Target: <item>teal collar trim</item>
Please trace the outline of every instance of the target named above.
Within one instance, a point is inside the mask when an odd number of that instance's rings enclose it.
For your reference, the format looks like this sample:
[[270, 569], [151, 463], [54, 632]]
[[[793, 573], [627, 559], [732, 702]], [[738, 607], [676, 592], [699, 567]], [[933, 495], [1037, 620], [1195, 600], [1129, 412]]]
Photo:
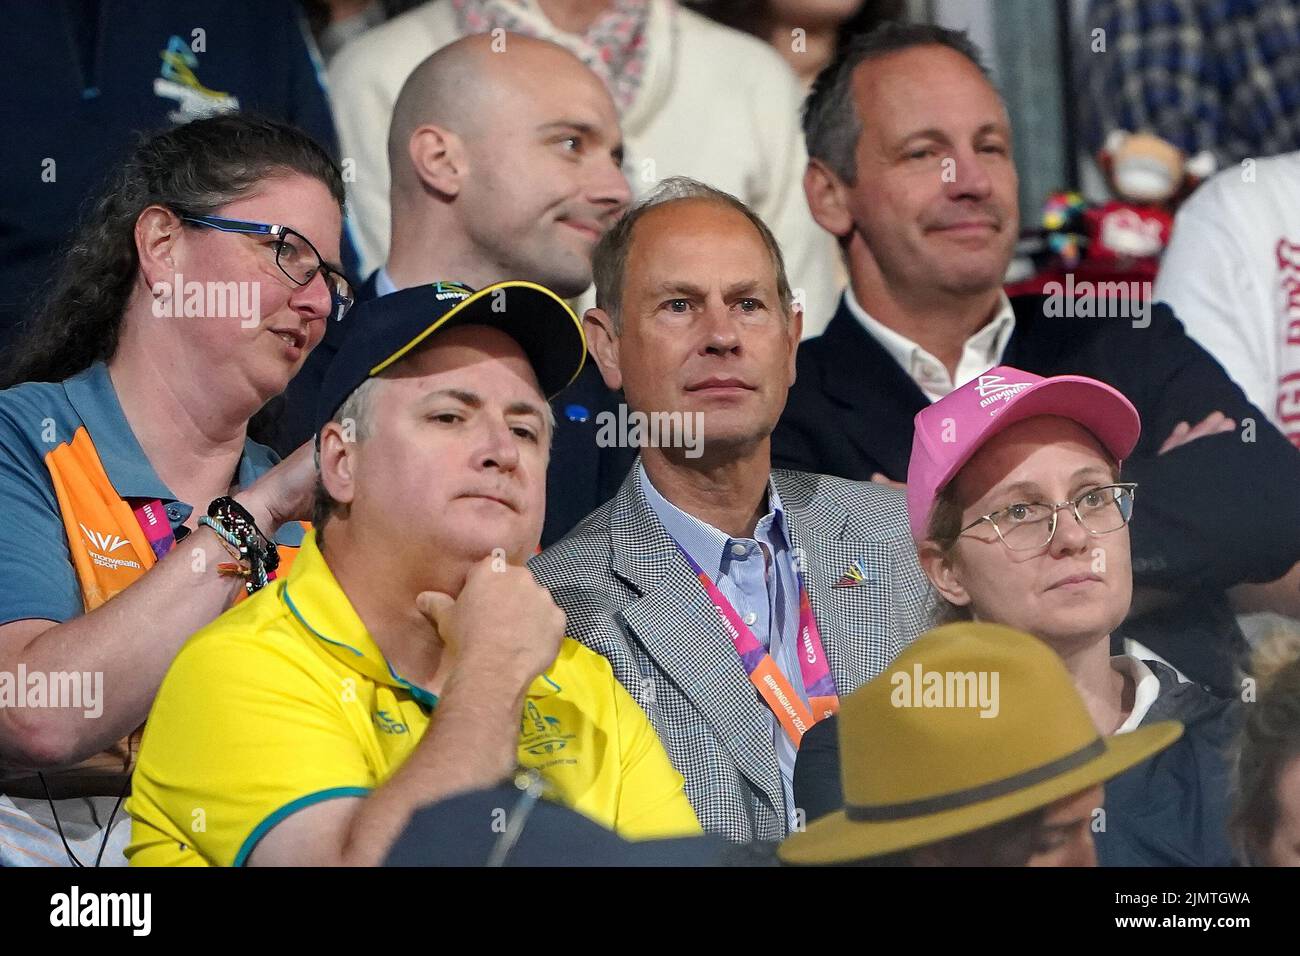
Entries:
[[439, 700], [438, 696], [424, 689], [410, 683], [395, 672], [385, 658], [385, 662], [391, 676], [396, 681], [410, 693], [413, 699], [431, 712], [437, 705]]
[[65, 394], [86, 428], [111, 484], [118, 495], [125, 498], [152, 498], [167, 502], [177, 500], [155, 472], [125, 417], [105, 363], [97, 362], [63, 382]]
[[[439, 700], [438, 696], [409, 682], [398, 674], [384, 657], [385, 666], [391, 676], [398, 684], [409, 692], [414, 700], [430, 711], [436, 708]], [[321, 641], [346, 649], [359, 657], [364, 658], [364, 653], [348, 644], [328, 638], [311, 625], [296, 607], [286, 586], [282, 592], [285, 601], [291, 612], [299, 622]]]
[[317, 630], [305, 619], [292, 600], [287, 584], [283, 591], [284, 600], [296, 619], [316, 637], [325, 642], [348, 650], [358, 657], [364, 657], [361, 651], [345, 643], [328, 638]]

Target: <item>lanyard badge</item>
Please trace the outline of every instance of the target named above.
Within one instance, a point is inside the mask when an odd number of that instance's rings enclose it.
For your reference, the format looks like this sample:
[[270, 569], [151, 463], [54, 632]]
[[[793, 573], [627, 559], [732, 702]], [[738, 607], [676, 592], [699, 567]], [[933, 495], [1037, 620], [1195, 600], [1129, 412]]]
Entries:
[[175, 544], [175, 538], [165, 508], [160, 500], [155, 499], [132, 510], [156, 558], [161, 561]]
[[804, 733], [817, 722], [837, 712], [839, 700], [821, 640], [802, 571], [796, 568], [799, 592], [798, 652], [801, 676], [809, 701], [807, 706], [732, 604], [685, 549], [674, 541], [717, 610], [750, 679], [797, 749]]

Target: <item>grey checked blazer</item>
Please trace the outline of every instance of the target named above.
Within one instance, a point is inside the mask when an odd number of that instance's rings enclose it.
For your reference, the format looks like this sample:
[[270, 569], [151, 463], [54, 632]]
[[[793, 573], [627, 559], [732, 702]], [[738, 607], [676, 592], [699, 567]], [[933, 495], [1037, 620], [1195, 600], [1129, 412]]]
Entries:
[[[567, 537], [533, 559], [528, 566], [567, 615], [566, 633], [609, 659], [617, 677], [648, 714], [686, 785], [686, 792], [704, 828], [737, 841], [782, 839], [788, 831], [784, 792], [767, 709], [748, 678], [717, 613], [645, 499], [634, 467], [614, 498], [580, 523]], [[837, 689], [842, 697], [881, 671], [928, 625], [933, 593], [916, 560], [901, 492], [878, 485], [801, 472], [774, 470], [771, 476], [784, 507], [792, 546], [804, 550], [807, 587]], [[853, 587], [833, 587], [855, 561], [865, 573], [865, 582]]]

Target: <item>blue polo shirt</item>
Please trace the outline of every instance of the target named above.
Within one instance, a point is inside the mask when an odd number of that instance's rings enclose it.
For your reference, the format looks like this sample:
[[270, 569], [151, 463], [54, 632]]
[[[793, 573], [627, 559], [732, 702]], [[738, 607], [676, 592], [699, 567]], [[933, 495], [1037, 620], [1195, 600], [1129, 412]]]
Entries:
[[[85, 427], [116, 493], [134, 503], [161, 500], [174, 534], [191, 515], [196, 504], [179, 500], [156, 474], [125, 417], [105, 365], [101, 361], [61, 383], [26, 383], [0, 392], [0, 582], [0, 624], [26, 619], [68, 620], [83, 613], [82, 598], [46, 456], [59, 445], [70, 443], [78, 429]], [[237, 486], [246, 487], [279, 461], [272, 450], [248, 439], [239, 463]], [[303, 527], [289, 522], [276, 534], [277, 543], [295, 547], [301, 544]]]

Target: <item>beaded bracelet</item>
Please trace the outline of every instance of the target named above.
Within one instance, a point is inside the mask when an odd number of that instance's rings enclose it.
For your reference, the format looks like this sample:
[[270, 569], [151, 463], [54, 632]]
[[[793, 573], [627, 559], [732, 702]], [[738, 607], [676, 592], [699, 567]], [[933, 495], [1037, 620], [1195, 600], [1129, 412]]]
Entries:
[[210, 528], [234, 549], [242, 564], [234, 566], [222, 565], [218, 569], [223, 573], [232, 573], [244, 577], [247, 593], [252, 594], [266, 585], [279, 564], [279, 553], [275, 544], [264, 536], [247, 510], [230, 496], [224, 496], [211, 501], [207, 515], [199, 517], [199, 524]]

